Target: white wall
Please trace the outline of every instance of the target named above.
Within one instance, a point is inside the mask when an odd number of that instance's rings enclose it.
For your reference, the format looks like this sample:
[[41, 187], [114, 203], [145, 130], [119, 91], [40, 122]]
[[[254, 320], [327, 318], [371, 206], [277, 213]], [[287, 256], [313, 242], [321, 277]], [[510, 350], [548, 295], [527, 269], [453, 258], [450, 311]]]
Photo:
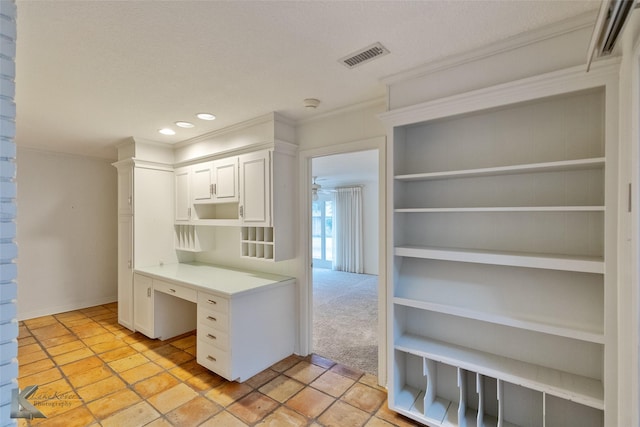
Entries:
[[17, 239], [19, 248], [18, 263], [18, 319], [24, 319], [111, 302], [117, 300], [117, 170], [104, 160], [18, 148], [17, 168], [18, 192]]

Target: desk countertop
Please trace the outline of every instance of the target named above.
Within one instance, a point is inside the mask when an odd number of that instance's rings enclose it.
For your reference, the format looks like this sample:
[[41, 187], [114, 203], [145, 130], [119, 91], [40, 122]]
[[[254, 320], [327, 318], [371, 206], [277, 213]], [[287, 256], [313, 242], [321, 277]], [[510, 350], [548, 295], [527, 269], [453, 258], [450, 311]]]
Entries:
[[283, 285], [295, 279], [290, 277], [260, 272], [242, 270], [208, 264], [194, 262], [192, 263], [179, 263], [137, 268], [134, 271], [162, 280], [167, 280], [182, 284], [198, 290], [208, 291], [222, 296], [231, 297], [261, 290], [267, 287]]

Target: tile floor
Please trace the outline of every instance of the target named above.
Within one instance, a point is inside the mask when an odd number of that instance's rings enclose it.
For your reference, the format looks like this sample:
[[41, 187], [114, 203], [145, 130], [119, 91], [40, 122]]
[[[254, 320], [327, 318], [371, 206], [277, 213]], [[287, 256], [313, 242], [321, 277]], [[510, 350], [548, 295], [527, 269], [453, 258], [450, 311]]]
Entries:
[[28, 400], [48, 418], [18, 421], [18, 426], [153, 426], [206, 426], [239, 427], [247, 426], [372, 427], [418, 425], [386, 409], [386, 390], [377, 386], [376, 378], [318, 356], [301, 357], [293, 355], [243, 383], [229, 382], [197, 364], [195, 358], [196, 336], [190, 333], [165, 341], [149, 339], [138, 333], [133, 333], [117, 323], [117, 305], [113, 303], [20, 322], [18, 358], [19, 364], [19, 386], [38, 385], [38, 389]]

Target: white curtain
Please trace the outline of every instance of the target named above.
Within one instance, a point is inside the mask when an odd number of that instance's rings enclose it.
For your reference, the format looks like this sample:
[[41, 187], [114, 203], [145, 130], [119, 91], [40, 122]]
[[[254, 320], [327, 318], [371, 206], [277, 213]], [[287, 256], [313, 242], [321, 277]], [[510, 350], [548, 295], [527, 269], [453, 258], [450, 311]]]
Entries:
[[332, 266], [332, 270], [337, 270], [356, 273], [364, 273], [363, 256], [363, 232], [362, 187], [344, 187], [336, 189], [333, 196], [333, 205], [334, 209], [333, 216], [333, 234], [334, 250]]

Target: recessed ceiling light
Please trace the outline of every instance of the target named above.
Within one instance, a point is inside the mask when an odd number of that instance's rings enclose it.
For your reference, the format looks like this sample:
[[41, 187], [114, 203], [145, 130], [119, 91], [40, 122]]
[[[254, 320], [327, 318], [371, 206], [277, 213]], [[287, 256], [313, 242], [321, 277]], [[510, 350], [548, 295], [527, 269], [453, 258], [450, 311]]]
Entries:
[[194, 126], [194, 124], [189, 122], [183, 121], [178, 121], [174, 123], [176, 124], [176, 126], [183, 128], [193, 128]]
[[164, 129], [159, 129], [158, 132], [164, 135], [175, 135], [176, 133], [175, 131], [169, 128], [162, 128]]
[[216, 116], [212, 114], [208, 113], [199, 113], [195, 115], [197, 116], [196, 117], [203, 120], [215, 120], [216, 118]]

